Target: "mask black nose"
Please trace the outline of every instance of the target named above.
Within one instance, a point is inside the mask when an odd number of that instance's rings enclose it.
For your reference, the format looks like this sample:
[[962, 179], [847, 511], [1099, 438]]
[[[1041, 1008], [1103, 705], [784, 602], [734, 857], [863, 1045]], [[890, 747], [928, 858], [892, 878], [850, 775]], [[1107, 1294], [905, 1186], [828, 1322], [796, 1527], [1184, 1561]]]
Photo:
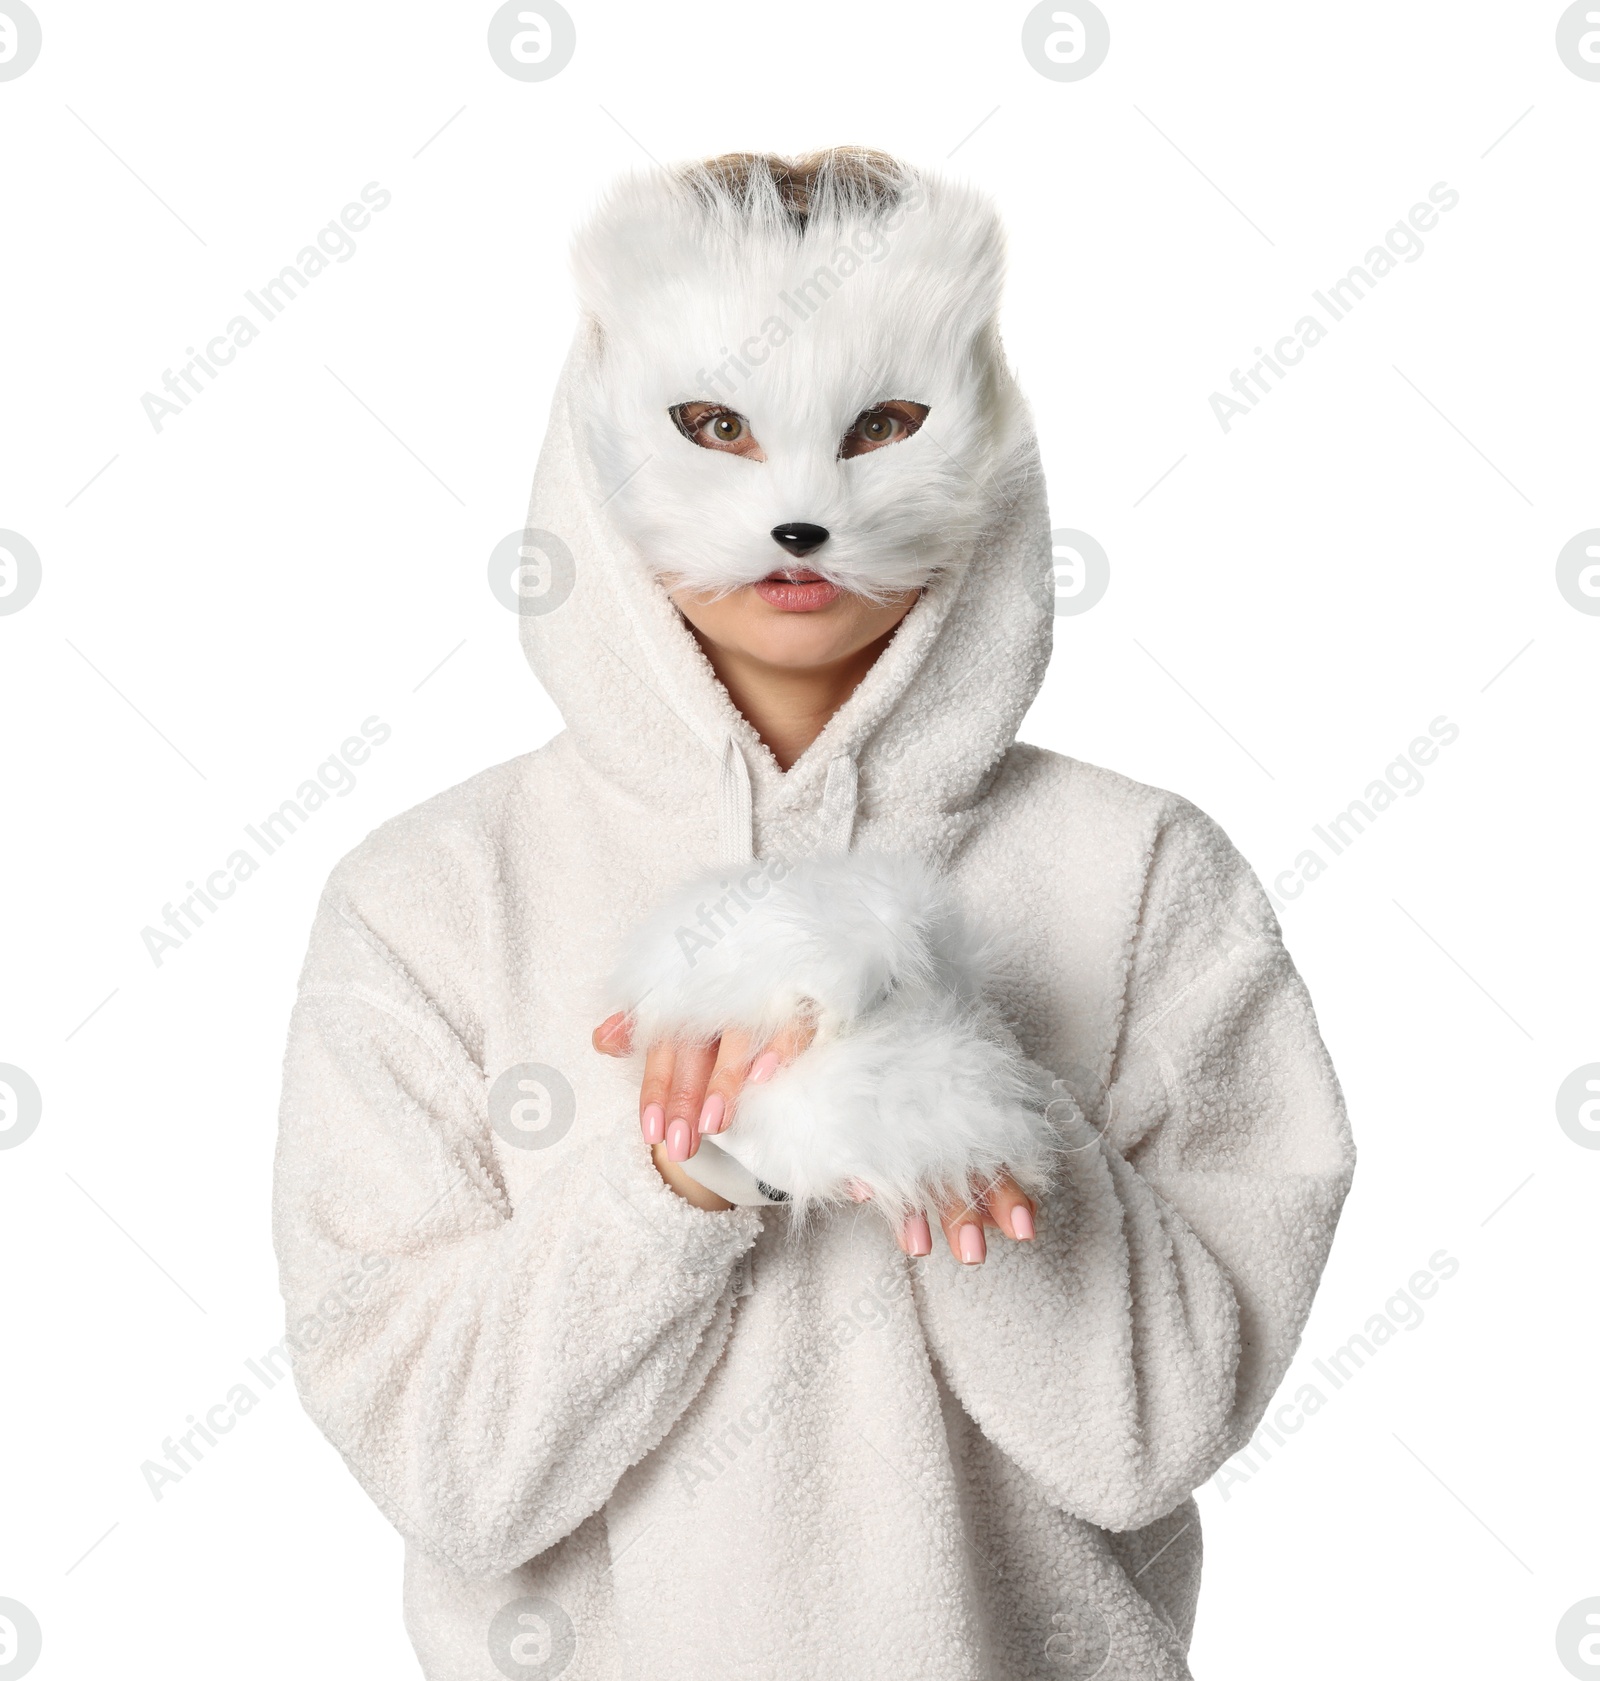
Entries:
[[772, 528], [771, 535], [785, 552], [795, 557], [804, 556], [818, 548], [828, 540], [829, 534], [827, 529], [811, 523], [785, 523]]

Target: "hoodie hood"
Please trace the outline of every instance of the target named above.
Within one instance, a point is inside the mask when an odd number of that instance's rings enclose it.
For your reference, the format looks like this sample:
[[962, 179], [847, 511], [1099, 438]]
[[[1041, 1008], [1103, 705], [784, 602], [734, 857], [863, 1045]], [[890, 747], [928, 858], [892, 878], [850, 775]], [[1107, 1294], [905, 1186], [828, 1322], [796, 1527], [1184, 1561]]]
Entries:
[[584, 764], [644, 819], [691, 805], [705, 816], [705, 862], [735, 862], [780, 851], [800, 855], [865, 846], [948, 861], [972, 825], [974, 810], [1038, 690], [1050, 655], [1054, 596], [1049, 521], [1035, 439], [1026, 432], [1005, 475], [1006, 494], [964, 561], [933, 580], [854, 694], [786, 773], [730, 699], [667, 593], [611, 517], [583, 436], [578, 399], [593, 378], [593, 342], [580, 333], [558, 383], [522, 540], [525, 557], [538, 556], [542, 590], [519, 597], [522, 646], [533, 671], [557, 706]]
[[[913, 851], [942, 864], [955, 853], [1041, 682], [1050, 653], [1054, 598], [1048, 516], [1035, 436], [999, 351], [993, 316], [998, 284], [998, 224], [975, 193], [909, 174], [924, 211], [907, 221], [878, 273], [861, 275], [789, 355], [775, 358], [757, 395], [803, 408], [835, 337], [838, 361], [858, 365], [861, 312], [879, 323], [895, 309], [894, 275], [904, 275], [898, 303], [906, 345], [922, 342], [929, 318], [948, 316], [965, 285], [975, 319], [965, 358], [987, 358], [994, 376], [965, 382], [980, 404], [1003, 389], [1004, 424], [988, 430], [994, 447], [962, 472], [959, 489], [930, 481], [907, 522], [950, 515], [935, 544], [942, 551], [921, 596], [861, 685], [787, 773], [736, 709], [661, 583], [661, 556], [638, 545], [651, 496], [672, 497], [677, 460], [754, 487], [768, 469], [706, 456], [670, 433], [661, 391], [629, 392], [642, 383], [653, 329], [605, 294], [606, 249], [619, 252], [612, 265], [635, 288], [640, 267], [679, 277], [695, 259], [681, 245], [709, 239], [714, 262], [729, 267], [727, 227], [702, 228], [695, 193], [671, 180], [656, 188], [665, 251], [624, 260], [624, 232], [647, 225], [651, 188], [635, 182], [612, 196], [578, 243], [578, 273], [586, 313], [556, 390], [514, 578], [525, 655], [562, 714], [581, 763], [645, 824], [691, 826], [686, 848], [707, 863], [846, 850]], [[799, 236], [782, 232], [774, 208], [746, 205], [756, 267], [779, 251], [805, 256], [821, 222], [816, 208]], [[901, 473], [942, 451], [915, 438], [873, 457], [873, 472]], [[612, 404], [640, 459], [624, 476], [602, 419]], [[915, 397], [919, 364], [931, 382], [951, 374], [932, 352], [893, 375]], [[949, 283], [941, 282], [931, 234], [949, 229]], [[631, 436], [648, 408], [664, 434]], [[662, 328], [664, 366], [685, 356]], [[959, 380], [943, 413], [961, 420]], [[718, 296], [732, 281], [714, 268], [709, 293]], [[881, 539], [886, 554], [903, 538], [886, 528]]]

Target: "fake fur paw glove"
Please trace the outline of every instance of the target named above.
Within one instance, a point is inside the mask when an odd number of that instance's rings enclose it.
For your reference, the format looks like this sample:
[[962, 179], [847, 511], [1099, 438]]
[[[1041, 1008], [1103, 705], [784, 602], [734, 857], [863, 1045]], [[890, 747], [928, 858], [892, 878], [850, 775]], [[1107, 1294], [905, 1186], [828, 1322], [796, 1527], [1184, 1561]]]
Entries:
[[1005, 1170], [1031, 1195], [1045, 1185], [1056, 1140], [1047, 1110], [1072, 1101], [1020, 1053], [985, 995], [990, 980], [985, 945], [965, 922], [934, 869], [915, 857], [862, 853], [789, 862], [775, 858], [701, 875], [670, 897], [632, 936], [613, 982], [616, 1005], [630, 1016], [638, 1050], [662, 1039], [702, 1043], [741, 1028], [759, 1045], [796, 1018], [810, 1018], [817, 1032], [812, 1045], [766, 1083], [744, 1087], [731, 1124], [715, 1141], [766, 1187], [777, 1188], [802, 1212], [823, 1203], [852, 1200], [852, 1184], [867, 1191], [891, 1221], [980, 1186]]

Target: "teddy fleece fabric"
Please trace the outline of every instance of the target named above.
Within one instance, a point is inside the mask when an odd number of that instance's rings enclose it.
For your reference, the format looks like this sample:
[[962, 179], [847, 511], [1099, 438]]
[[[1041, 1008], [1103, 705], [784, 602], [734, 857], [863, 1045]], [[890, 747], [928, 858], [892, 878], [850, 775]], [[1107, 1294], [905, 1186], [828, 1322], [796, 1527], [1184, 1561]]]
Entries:
[[[1351, 1176], [1353, 1153], [1337, 1083], [1263, 891], [1218, 826], [1183, 799], [1015, 740], [1048, 658], [1053, 610], [1047, 515], [1033, 448], [970, 562], [933, 583], [856, 693], [786, 775], [734, 709], [675, 611], [610, 522], [573, 413], [589, 352], [580, 343], [557, 395], [529, 515], [530, 543], [559, 539], [572, 573], [520, 621], [528, 657], [568, 726], [543, 749], [475, 777], [378, 829], [336, 868], [316, 916], [286, 1056], [274, 1224], [297, 1383], [307, 1410], [406, 1541], [405, 1620], [429, 1681], [566, 1676], [572, 1681], [840, 1681], [1184, 1678], [1202, 1554], [1193, 1490], [1249, 1438], [1295, 1350]], [[1083, 1117], [1057, 1160], [1032, 1244], [994, 1238], [984, 1266], [905, 1258], [871, 1208], [695, 1210], [659, 1180], [637, 1126], [637, 1071], [589, 1048], [612, 966], [631, 932], [683, 881], [717, 863], [845, 850], [919, 855], [1005, 954], [991, 1000], [1026, 1055], [1069, 1088]]]

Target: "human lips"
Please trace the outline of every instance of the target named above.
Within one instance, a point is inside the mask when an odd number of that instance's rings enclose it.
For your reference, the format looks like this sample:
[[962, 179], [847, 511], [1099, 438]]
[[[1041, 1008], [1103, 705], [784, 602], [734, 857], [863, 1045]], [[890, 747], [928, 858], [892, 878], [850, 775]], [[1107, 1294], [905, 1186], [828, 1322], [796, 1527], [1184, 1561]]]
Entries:
[[760, 598], [781, 611], [792, 612], [816, 611], [832, 604], [843, 592], [840, 586], [827, 581], [814, 572], [800, 568], [786, 568], [770, 574], [753, 586]]

